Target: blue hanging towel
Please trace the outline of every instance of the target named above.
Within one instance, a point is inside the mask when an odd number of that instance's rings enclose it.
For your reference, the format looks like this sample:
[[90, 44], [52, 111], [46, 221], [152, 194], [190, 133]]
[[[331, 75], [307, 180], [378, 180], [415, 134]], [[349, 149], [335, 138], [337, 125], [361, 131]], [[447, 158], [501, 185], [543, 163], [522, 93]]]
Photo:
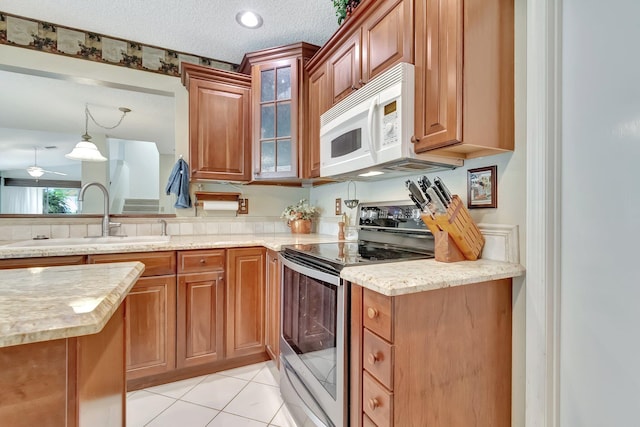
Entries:
[[177, 197], [174, 207], [179, 208], [191, 208], [191, 201], [189, 193], [189, 167], [185, 160], [180, 158], [175, 165], [172, 170], [165, 190], [167, 195], [171, 193], [175, 194]]

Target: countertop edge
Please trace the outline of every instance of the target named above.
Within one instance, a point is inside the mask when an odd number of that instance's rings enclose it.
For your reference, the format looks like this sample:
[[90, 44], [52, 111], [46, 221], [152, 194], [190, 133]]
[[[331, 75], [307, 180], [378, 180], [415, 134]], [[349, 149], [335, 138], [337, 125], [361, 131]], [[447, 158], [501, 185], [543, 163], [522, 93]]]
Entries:
[[[382, 264], [376, 264], [353, 267], [345, 267], [341, 272], [341, 278], [348, 281], [386, 296], [397, 296], [483, 282], [517, 277], [525, 275], [525, 268], [519, 264], [488, 260], [464, 261], [457, 263], [441, 263], [434, 260], [421, 260]], [[414, 269], [413, 275], [406, 273]]]
[[44, 269], [63, 269], [69, 267], [80, 268], [85, 267], [107, 269], [117, 264], [120, 268], [131, 268], [113, 287], [105, 296], [90, 312], [84, 313], [77, 317], [74, 325], [34, 331], [29, 331], [0, 336], [0, 348], [46, 341], [71, 338], [99, 333], [105, 326], [120, 306], [129, 292], [143, 272], [145, 268], [143, 263], [136, 261], [132, 262], [100, 264], [89, 264], [72, 266], [46, 267]]

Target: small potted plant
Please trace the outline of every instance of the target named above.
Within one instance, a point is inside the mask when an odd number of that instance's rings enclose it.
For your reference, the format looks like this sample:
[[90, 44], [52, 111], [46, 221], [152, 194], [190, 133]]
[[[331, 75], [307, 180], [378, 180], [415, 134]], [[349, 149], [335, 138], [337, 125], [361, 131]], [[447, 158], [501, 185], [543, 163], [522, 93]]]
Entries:
[[282, 218], [287, 220], [287, 225], [291, 228], [291, 232], [295, 234], [309, 234], [311, 231], [311, 221], [318, 213], [318, 208], [313, 206], [309, 205], [306, 199], [301, 199], [297, 204], [288, 206], [284, 210], [281, 215]]
[[333, 5], [336, 10], [336, 14], [338, 18], [338, 22], [339, 26], [348, 16], [350, 16], [353, 11], [360, 2], [362, 0], [333, 0]]

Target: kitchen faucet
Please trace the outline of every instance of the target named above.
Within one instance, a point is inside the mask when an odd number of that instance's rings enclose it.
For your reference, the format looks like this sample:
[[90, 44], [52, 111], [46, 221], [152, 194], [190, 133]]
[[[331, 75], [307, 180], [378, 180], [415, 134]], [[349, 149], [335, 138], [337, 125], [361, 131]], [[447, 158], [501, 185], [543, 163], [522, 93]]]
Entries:
[[82, 186], [78, 197], [78, 201], [81, 207], [84, 198], [84, 194], [88, 187], [93, 186], [97, 186], [103, 192], [104, 198], [104, 213], [102, 221], [102, 236], [107, 238], [110, 234], [110, 230], [109, 207], [109, 196], [108, 191], [105, 186], [97, 182], [91, 182]]

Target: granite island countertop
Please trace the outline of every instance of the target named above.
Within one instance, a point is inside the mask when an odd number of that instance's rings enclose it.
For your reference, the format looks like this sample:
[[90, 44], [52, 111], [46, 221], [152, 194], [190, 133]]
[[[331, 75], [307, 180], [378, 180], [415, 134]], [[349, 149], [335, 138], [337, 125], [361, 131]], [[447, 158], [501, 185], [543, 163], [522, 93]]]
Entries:
[[0, 348], [14, 345], [53, 340], [92, 334], [99, 332], [110, 319], [144, 270], [144, 265], [139, 262], [81, 265], [3, 270], [0, 276]]

